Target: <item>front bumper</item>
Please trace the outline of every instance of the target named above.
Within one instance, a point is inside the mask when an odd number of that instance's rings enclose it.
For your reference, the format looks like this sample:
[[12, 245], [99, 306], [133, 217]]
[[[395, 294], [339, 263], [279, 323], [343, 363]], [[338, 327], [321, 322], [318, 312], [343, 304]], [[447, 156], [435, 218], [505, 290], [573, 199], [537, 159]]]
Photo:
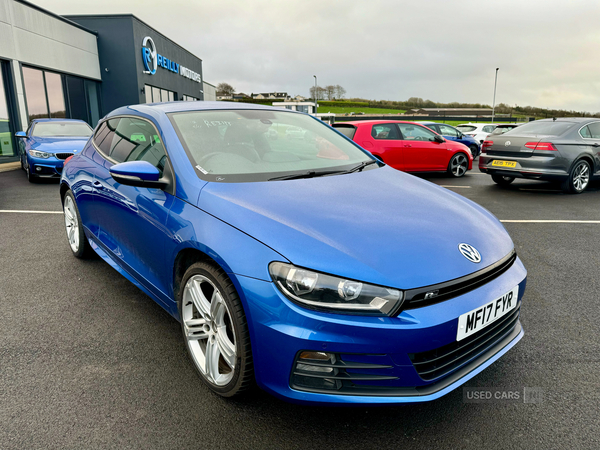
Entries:
[[49, 158], [39, 158], [33, 157], [28, 154], [27, 159], [30, 170], [33, 175], [38, 176], [44, 178], [58, 178], [61, 176], [64, 165], [64, 160], [60, 160], [53, 156]]
[[[544, 152], [546, 153], [534, 154], [527, 157], [508, 155], [490, 155], [486, 153], [482, 153], [479, 158], [479, 170], [490, 175], [495, 174], [514, 177], [540, 180], [557, 181], [565, 179], [569, 175], [568, 170], [568, 163], [561, 157], [554, 152]], [[495, 160], [516, 162], [516, 168], [510, 168], [493, 166], [492, 164]]]
[[[489, 283], [458, 297], [425, 307], [403, 311], [398, 317], [374, 317], [331, 314], [307, 310], [296, 305], [281, 295], [273, 283], [237, 276], [236, 280], [242, 293], [251, 334], [256, 380], [261, 388], [283, 399], [299, 403], [338, 404], [386, 404], [429, 401], [443, 396], [479, 373], [503, 355], [522, 338], [523, 334], [517, 311], [513, 328], [488, 345], [483, 345], [458, 366], [436, 378], [424, 379], [419, 375], [412, 360], [415, 354], [430, 353], [436, 349], [455, 344], [459, 316], [503, 295], [519, 285], [518, 305], [519, 309], [526, 283], [526, 271], [518, 257], [511, 268]], [[325, 352], [335, 354], [346, 366], [355, 368], [345, 371], [353, 380], [333, 390], [306, 387], [292, 376], [298, 356], [301, 351]]]

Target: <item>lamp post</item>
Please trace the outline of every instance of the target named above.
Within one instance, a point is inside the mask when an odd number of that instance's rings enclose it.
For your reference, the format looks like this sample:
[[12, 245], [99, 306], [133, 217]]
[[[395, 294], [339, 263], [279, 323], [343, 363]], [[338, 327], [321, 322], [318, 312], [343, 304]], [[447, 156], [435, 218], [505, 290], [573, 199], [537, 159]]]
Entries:
[[494, 93], [493, 98], [492, 120], [492, 124], [494, 122], [495, 108], [495, 100], [496, 92], [497, 80], [498, 72], [499, 68], [496, 68], [495, 77]]
[[317, 106], [318, 108], [317, 99], [318, 95], [317, 80], [317, 76], [315, 75], [312, 76], [315, 78], [315, 82], [314, 97], [315, 95], [314, 104], [315, 102], [314, 109], [314, 113], [316, 117], [317, 111]]

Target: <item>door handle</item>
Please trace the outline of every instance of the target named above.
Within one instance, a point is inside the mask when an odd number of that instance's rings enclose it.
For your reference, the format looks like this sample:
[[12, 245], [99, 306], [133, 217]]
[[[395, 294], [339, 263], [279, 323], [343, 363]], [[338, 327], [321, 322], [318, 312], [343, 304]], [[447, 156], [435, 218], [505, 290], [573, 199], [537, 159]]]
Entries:
[[599, 147], [600, 145], [599, 143], [594, 143], [593, 146], [595, 147]]
[[412, 147], [412, 145], [410, 144], [405, 144], [404, 147]]

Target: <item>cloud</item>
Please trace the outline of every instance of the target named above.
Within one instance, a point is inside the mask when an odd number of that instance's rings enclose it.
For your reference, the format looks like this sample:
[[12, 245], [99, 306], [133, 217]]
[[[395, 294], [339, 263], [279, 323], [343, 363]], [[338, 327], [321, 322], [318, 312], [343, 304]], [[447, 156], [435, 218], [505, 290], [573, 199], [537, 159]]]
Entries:
[[346, 88], [347, 95], [372, 99], [403, 100], [413, 96], [444, 102], [458, 101], [492, 104], [495, 68], [500, 67], [496, 102], [598, 112], [597, 100], [600, 93], [596, 74], [600, 72], [600, 60], [595, 57], [600, 44], [600, 28], [596, 25], [600, 12], [600, 2], [588, 0], [559, 1], [555, 0], [456, 1], [428, 0], [417, 2], [382, 0], [361, 1], [341, 0], [271, 0], [200, 2], [173, 0], [159, 2], [132, 0], [128, 2], [116, 1], [36, 0], [37, 4], [59, 14], [132, 13], [203, 59], [205, 79], [214, 84], [224, 81], [243, 92], [279, 91], [307, 95], [316, 74], [321, 85], [340, 84]]

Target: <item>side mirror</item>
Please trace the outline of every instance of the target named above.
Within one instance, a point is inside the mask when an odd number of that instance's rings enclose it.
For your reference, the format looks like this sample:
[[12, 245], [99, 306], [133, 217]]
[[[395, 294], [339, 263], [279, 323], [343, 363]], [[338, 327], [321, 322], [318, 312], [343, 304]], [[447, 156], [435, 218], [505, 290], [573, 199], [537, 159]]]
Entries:
[[440, 143], [444, 143], [445, 141], [445, 139], [440, 135], [435, 135], [433, 139], [434, 142]]
[[109, 171], [113, 179], [119, 183], [132, 186], [141, 187], [163, 189], [167, 187], [169, 181], [166, 177], [160, 178], [160, 173], [158, 169], [147, 161], [130, 161], [117, 164], [111, 167]]
[[23, 131], [19, 131], [15, 133], [15, 137], [20, 138], [28, 138], [27, 133]]

